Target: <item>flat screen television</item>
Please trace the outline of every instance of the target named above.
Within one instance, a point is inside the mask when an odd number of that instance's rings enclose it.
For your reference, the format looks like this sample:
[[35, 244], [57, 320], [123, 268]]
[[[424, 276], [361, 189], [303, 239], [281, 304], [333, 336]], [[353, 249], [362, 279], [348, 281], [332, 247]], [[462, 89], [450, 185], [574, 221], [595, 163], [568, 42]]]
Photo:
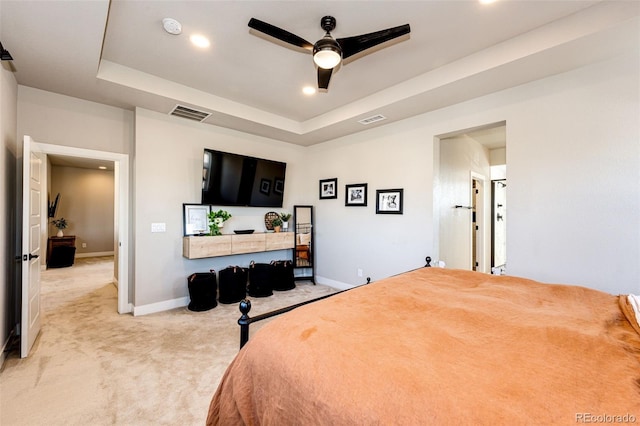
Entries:
[[275, 207], [282, 207], [283, 203], [286, 163], [208, 149], [205, 149], [203, 163], [202, 204], [209, 204], [225, 206]]

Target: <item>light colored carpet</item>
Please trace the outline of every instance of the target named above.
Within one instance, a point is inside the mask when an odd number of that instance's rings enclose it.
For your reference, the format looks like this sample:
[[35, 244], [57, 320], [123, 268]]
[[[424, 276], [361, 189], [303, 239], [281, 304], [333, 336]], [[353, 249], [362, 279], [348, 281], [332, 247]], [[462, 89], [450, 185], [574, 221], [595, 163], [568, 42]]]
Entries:
[[[191, 312], [185, 308], [139, 317], [116, 314], [117, 291], [111, 280], [113, 273], [113, 257], [77, 259], [75, 265], [69, 268], [52, 269], [42, 272], [43, 328], [29, 358], [21, 360], [16, 352], [9, 355], [0, 374], [0, 422], [3, 426], [20, 425], [204, 425], [210, 400], [226, 368], [239, 349], [238, 304], [222, 305], [205, 312]], [[295, 290], [274, 293], [273, 297], [252, 299], [251, 315], [255, 315], [334, 292], [332, 288], [300, 281]]]

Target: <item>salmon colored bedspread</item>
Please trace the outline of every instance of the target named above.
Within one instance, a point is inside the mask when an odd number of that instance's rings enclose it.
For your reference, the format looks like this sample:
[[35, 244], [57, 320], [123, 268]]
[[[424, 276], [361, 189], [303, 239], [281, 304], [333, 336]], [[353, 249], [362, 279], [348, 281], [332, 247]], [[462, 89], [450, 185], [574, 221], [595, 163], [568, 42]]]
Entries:
[[518, 278], [436, 268], [425, 268], [373, 283], [291, 311], [264, 326], [239, 353], [226, 372], [212, 400], [207, 421], [211, 425], [313, 425], [542, 424], [620, 423], [625, 418], [640, 423], [640, 335], [623, 312], [624, 298], [581, 287], [545, 284]]

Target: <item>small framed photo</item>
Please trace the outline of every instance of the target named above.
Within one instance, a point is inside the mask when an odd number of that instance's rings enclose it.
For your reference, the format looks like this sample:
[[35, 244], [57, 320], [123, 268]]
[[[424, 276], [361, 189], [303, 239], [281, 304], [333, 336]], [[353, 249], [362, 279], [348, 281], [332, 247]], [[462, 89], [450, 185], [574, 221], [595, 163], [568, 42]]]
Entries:
[[262, 178], [261, 180], [259, 192], [265, 195], [269, 195], [270, 194], [271, 186], [271, 180], [269, 179]]
[[366, 182], [361, 184], [345, 185], [345, 206], [367, 206], [367, 186]]
[[376, 214], [403, 214], [403, 189], [385, 189], [376, 191]]
[[274, 192], [279, 194], [283, 194], [284, 188], [284, 180], [282, 179], [276, 178], [275, 181], [274, 188]]
[[210, 211], [210, 205], [194, 204], [183, 204], [183, 223], [184, 236], [198, 235], [209, 234], [208, 215]]
[[330, 179], [319, 180], [319, 199], [336, 199], [338, 195], [337, 194], [337, 178]]

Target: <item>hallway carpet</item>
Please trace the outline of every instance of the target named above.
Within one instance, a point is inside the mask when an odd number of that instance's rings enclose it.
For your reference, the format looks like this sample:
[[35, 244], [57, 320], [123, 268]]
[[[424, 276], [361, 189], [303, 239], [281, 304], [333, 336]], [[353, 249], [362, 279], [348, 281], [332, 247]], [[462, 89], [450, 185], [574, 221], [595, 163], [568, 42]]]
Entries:
[[[75, 265], [69, 268], [51, 269], [42, 272], [43, 327], [29, 357], [21, 360], [18, 353], [9, 353], [0, 373], [0, 424], [4, 426], [27, 425], [203, 425], [210, 400], [227, 366], [239, 349], [239, 333], [237, 321], [240, 315], [237, 304], [220, 305], [206, 312], [192, 312], [185, 308], [137, 317], [117, 314], [117, 290], [113, 283], [113, 257], [78, 258]], [[272, 297], [253, 299], [251, 315], [255, 315], [334, 292], [332, 288], [300, 281], [295, 290], [275, 292]]]

